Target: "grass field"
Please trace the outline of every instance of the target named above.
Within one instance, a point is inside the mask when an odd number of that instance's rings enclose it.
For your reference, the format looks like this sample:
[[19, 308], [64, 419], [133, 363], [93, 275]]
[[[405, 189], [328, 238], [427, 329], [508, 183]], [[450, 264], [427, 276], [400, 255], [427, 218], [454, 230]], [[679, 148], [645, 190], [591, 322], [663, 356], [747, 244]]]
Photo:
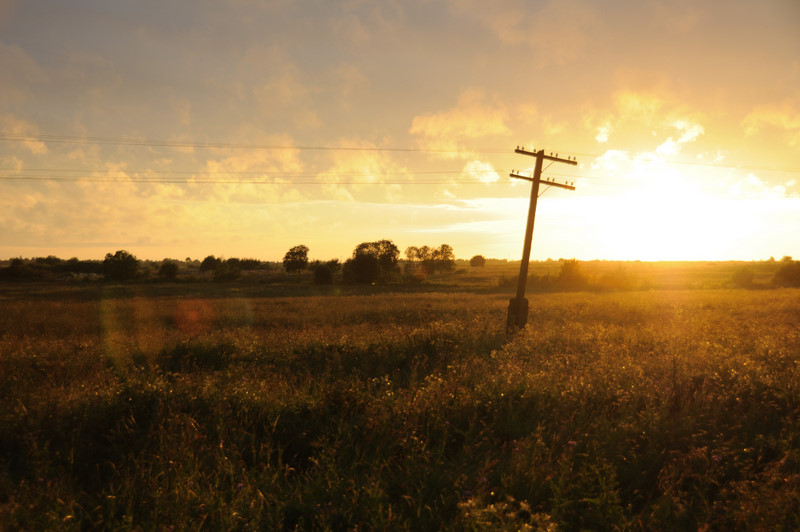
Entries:
[[7, 285], [0, 286], [0, 524], [7, 529], [374, 529], [533, 529], [792, 530], [800, 527], [800, 289], [739, 290], [704, 289], [532, 294], [528, 328], [510, 339], [504, 333], [507, 293], [343, 293], [336, 287], [298, 297], [281, 297], [259, 285]]

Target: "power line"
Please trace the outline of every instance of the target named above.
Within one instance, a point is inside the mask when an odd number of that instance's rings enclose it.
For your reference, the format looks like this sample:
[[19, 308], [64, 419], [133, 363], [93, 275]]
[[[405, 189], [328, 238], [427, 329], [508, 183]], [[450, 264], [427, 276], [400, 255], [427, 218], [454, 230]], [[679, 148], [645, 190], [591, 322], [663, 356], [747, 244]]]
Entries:
[[505, 150], [452, 150], [405, 147], [352, 147], [313, 145], [294, 146], [290, 145], [282, 145], [184, 141], [141, 138], [137, 139], [106, 137], [86, 137], [55, 135], [25, 135], [0, 133], [0, 141], [23, 142], [29, 141], [34, 142], [76, 144], [105, 144], [146, 147], [238, 149], [281, 150], [322, 151], [393, 152], [430, 153], [452, 154], [471, 153], [498, 154], [508, 152]]
[[[10, 176], [0, 176], [0, 181], [50, 181], [72, 183], [95, 182], [143, 184], [183, 184], [187, 185], [202, 184], [275, 185], [442, 185], [453, 184], [453, 180], [411, 180], [377, 181], [361, 180], [331, 181], [306, 179], [302, 180], [282, 180], [275, 178], [271, 180], [257, 179], [246, 180], [222, 179], [172, 179], [166, 178], [146, 179], [131, 177], [127, 178], [101, 177], [73, 177], [38, 175], [14, 175]], [[461, 179], [456, 184], [487, 184], [487, 181], [476, 179], [465, 180]]]
[[[507, 154], [508, 150], [490, 149], [472, 149], [454, 150], [406, 147], [355, 147], [316, 145], [283, 145], [187, 141], [141, 138], [87, 137], [49, 134], [31, 135], [8, 133], [0, 133], [0, 141], [19, 142], [34, 142], [72, 144], [98, 144], [149, 147], [216, 149], [294, 150], [299, 151], [336, 151], [369, 152], [422, 153], [455, 154]], [[745, 165], [723, 164], [712, 162], [678, 161], [663, 161], [669, 164], [699, 166], [709, 168], [744, 170], [798, 174], [800, 169]], [[634, 162], [637, 158], [624, 150], [617, 150], [623, 161]], [[605, 154], [575, 152], [576, 155], [596, 159], [602, 158]]]
[[[667, 164], [672, 164], [694, 166], [698, 166], [710, 168], [745, 170], [775, 172], [792, 173], [800, 173], [800, 169], [782, 168], [746, 165], [722, 164], [714, 162], [688, 161], [682, 161], [678, 160], [672, 161], [660, 159]], [[636, 162], [636, 157], [629, 155], [627, 151], [619, 151], [622, 161], [629, 162]], [[604, 154], [595, 154], [575, 152], [578, 155], [591, 158], [598, 159], [606, 155]]]
[[[232, 176], [236, 175], [249, 176], [326, 177], [340, 177], [363, 176], [365, 173], [347, 172], [315, 172], [311, 171], [299, 172], [271, 171], [217, 171], [167, 170], [163, 171], [153, 170], [139, 170], [121, 169], [117, 172], [123, 172], [127, 175], [139, 175], [143, 174], [164, 175], [174, 174], [179, 175], [210, 176]], [[14, 172], [18, 174], [30, 172], [43, 173], [65, 173], [88, 174], [109, 172], [109, 169], [72, 169], [38, 168], [21, 169], [11, 168], [0, 168], [0, 172]], [[388, 176], [441, 175], [459, 175], [464, 173], [464, 169], [454, 170], [420, 171], [414, 170], [377, 173], [373, 175]], [[467, 171], [471, 174], [484, 174], [489, 175], [502, 173], [507, 170], [483, 170]]]

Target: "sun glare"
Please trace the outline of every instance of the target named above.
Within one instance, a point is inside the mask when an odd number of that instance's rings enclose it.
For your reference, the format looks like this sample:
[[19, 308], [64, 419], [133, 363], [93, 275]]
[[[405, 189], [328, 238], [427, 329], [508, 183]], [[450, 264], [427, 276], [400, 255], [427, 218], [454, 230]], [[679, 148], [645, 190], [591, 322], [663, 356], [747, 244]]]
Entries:
[[669, 164], [659, 157], [635, 161], [630, 170], [622, 174], [619, 195], [613, 199], [602, 200], [596, 207], [599, 225], [603, 227], [604, 258], [620, 259], [659, 260], [701, 260], [725, 258], [727, 253], [735, 250], [735, 235], [741, 231], [742, 221], [729, 201], [714, 195], [698, 186], [694, 175], [688, 176], [686, 171]]

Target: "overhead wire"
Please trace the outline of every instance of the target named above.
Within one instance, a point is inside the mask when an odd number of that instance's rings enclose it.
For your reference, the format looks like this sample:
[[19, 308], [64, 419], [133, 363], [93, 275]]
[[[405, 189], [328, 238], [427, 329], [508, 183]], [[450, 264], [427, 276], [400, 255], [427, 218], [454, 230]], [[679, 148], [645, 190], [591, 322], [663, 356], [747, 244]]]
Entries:
[[86, 137], [59, 135], [31, 135], [0, 133], [0, 141], [25, 142], [44, 142], [74, 144], [105, 144], [148, 147], [237, 149], [284, 150], [315, 151], [356, 151], [379, 152], [402, 152], [452, 154], [465, 153], [507, 153], [507, 150], [457, 150], [405, 147], [389, 147], [302, 145], [260, 144], [207, 142], [136, 138], [92, 137]]
[[[198, 183], [325, 184], [401, 184], [405, 185], [446, 184], [452, 180], [418, 180], [376, 181], [362, 180], [340, 181], [326, 181], [322, 178], [351, 178], [363, 177], [364, 173], [252, 171], [187, 171], [179, 170], [159, 171], [155, 170], [125, 171], [125, 177], [79, 176], [66, 177], [62, 174], [95, 174], [109, 170], [69, 169], [24, 169], [0, 168], [0, 172], [15, 172], [8, 175], [0, 175], [0, 180], [8, 181], [17, 180], [85, 181], [162, 183]], [[407, 147], [361, 147], [345, 146], [258, 144], [186, 141], [140, 138], [92, 137], [41, 134], [34, 135], [0, 132], [0, 141], [43, 142], [74, 144], [101, 144], [145, 147], [292, 150], [430, 153], [439, 154], [509, 154], [509, 150], [482, 149], [466, 150], [447, 150]], [[703, 166], [709, 168], [776, 172], [793, 174], [800, 173], [800, 169], [724, 164], [713, 162], [685, 161], [668, 161], [668, 164]], [[461, 176], [465, 170], [447, 170], [443, 171], [403, 171], [374, 173], [372, 177], [379, 178], [391, 176], [440, 175]], [[566, 174], [549, 174], [571, 179], [607, 180], [614, 177], [575, 173]], [[243, 180], [232, 180], [229, 176], [288, 178], [288, 181]], [[470, 174], [502, 175], [503, 170], [492, 171], [469, 171]], [[584, 152], [574, 152], [578, 156], [599, 159], [604, 155]], [[626, 162], [636, 159], [625, 151], [619, 151]], [[459, 183], [486, 183], [482, 179], [466, 180], [462, 178]], [[182, 180], [168, 176], [185, 175], [193, 177]], [[160, 178], [146, 177], [154, 175], [165, 176]], [[293, 178], [308, 178], [307, 182]], [[219, 175], [221, 179], [209, 179]], [[551, 161], [544, 170], [550, 168]]]
[[[393, 152], [448, 154], [510, 154], [509, 150], [489, 148], [456, 150], [395, 146], [350, 146], [261, 144], [190, 141], [138, 138], [74, 136], [45, 134], [20, 134], [0, 131], [0, 141], [23, 142], [42, 142], [76, 144], [102, 144], [149, 147], [240, 149], [319, 151]], [[721, 164], [715, 162], [693, 161], [668, 161], [672, 164], [764, 171], [794, 173], [800, 173], [800, 169], [745, 165]], [[584, 152], [573, 152], [574, 155], [592, 158], [601, 158], [604, 154]], [[616, 150], [622, 155], [629, 159], [628, 150]]]

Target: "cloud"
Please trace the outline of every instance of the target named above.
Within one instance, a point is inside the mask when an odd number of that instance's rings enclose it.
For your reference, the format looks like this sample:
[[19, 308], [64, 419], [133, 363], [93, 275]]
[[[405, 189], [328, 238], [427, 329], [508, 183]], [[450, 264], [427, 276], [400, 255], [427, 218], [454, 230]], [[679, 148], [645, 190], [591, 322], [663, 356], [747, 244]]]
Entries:
[[655, 94], [650, 92], [627, 90], [623, 90], [615, 93], [613, 97], [616, 110], [619, 117], [628, 120], [634, 120], [645, 124], [649, 124], [657, 117], [664, 106], [665, 102], [663, 98]]
[[331, 15], [330, 20], [330, 25], [334, 36], [337, 41], [346, 43], [352, 47], [361, 47], [373, 44], [378, 39], [395, 31], [402, 23], [405, 17], [403, 3], [393, 2], [357, 2], [345, 2], [331, 3], [331, 8], [341, 12]]
[[685, 119], [678, 119], [672, 125], [677, 129], [683, 133], [677, 142], [680, 143], [692, 142], [696, 140], [698, 136], [702, 135], [704, 132], [703, 126]]
[[[277, 200], [283, 197], [293, 189], [291, 179], [285, 176], [304, 171], [304, 164], [301, 159], [299, 150], [293, 149], [294, 141], [289, 135], [264, 135], [246, 128], [239, 134], [244, 138], [248, 139], [249, 143], [289, 147], [285, 149], [268, 150], [264, 149], [243, 150], [231, 149], [225, 156], [217, 156], [206, 160], [206, 170], [211, 177], [197, 176], [194, 181], [199, 182], [206, 180], [220, 181], [211, 185], [197, 185], [190, 187], [191, 194], [205, 200], [210, 189], [213, 198], [226, 202], [253, 203]], [[272, 184], [261, 184], [265, 181]]]
[[751, 173], [738, 182], [730, 186], [728, 191], [731, 196], [738, 199], [777, 199], [786, 197], [786, 187], [782, 185], [770, 186], [755, 175]]
[[671, 136], [663, 143], [656, 148], [656, 153], [661, 156], [665, 157], [674, 155], [680, 152], [681, 144], [689, 142], [694, 142], [700, 135], [704, 133], [704, 128], [699, 124], [690, 121], [686, 119], [680, 119], [673, 122], [672, 126], [680, 131], [681, 135], [676, 141]]
[[[701, 122], [702, 115], [674, 98], [656, 92], [621, 89], [613, 94], [610, 106], [603, 108], [588, 108], [583, 110], [582, 127], [593, 136], [596, 142], [603, 144], [608, 142], [612, 133], [616, 144], [629, 147], [635, 151], [653, 150], [661, 156], [670, 156], [679, 153], [683, 145], [695, 141], [706, 132]], [[657, 139], [660, 144], [655, 147], [651, 144], [653, 139]]]
[[421, 136], [424, 140], [425, 145], [431, 149], [458, 150], [461, 142], [468, 139], [474, 139], [497, 135], [505, 135], [511, 133], [507, 125], [508, 113], [504, 105], [489, 103], [484, 89], [478, 88], [472, 88], [463, 91], [459, 97], [457, 103], [453, 108], [436, 113], [414, 116], [410, 130], [411, 134]]
[[523, 0], [508, 0], [488, 3], [477, 0], [451, 0], [451, 5], [454, 11], [471, 16], [493, 32], [502, 43], [513, 45], [523, 44], [531, 47], [536, 65], [540, 67], [551, 65], [562, 65], [585, 56], [592, 38], [600, 28], [600, 20], [590, 5], [579, 0], [550, 0], [540, 4], [540, 9], [531, 9], [531, 3]]
[[[39, 133], [38, 127], [33, 123], [21, 118], [19, 118], [11, 114], [0, 115], [0, 129], [4, 134], [8, 135], [26, 137], [36, 137]], [[30, 152], [37, 155], [42, 155], [47, 153], [48, 149], [45, 143], [37, 140], [26, 139], [20, 143]]]
[[338, 146], [345, 149], [332, 151], [324, 170], [318, 173], [316, 179], [323, 184], [323, 191], [327, 197], [344, 201], [364, 200], [371, 201], [393, 201], [400, 197], [402, 189], [398, 184], [406, 181], [412, 183], [410, 176], [405, 167], [397, 163], [390, 154], [373, 149], [378, 147], [375, 143], [359, 138], [350, 138], [338, 140]]
[[338, 93], [340, 100], [345, 100], [351, 96], [354, 92], [368, 84], [368, 80], [356, 66], [352, 64], [343, 64], [336, 67], [332, 70], [332, 82]]
[[485, 183], [492, 183], [496, 182], [501, 178], [492, 165], [492, 164], [476, 160], [472, 160], [465, 165], [463, 171], [463, 175], [467, 178]]
[[655, 151], [659, 155], [663, 157], [670, 156], [677, 154], [680, 150], [679, 143], [675, 141], [671, 136], [667, 140], [657, 147]]
[[631, 160], [629, 154], [624, 150], [608, 150], [596, 159], [594, 163], [591, 166], [592, 169], [600, 169], [605, 170], [611, 173], [619, 172], [620, 170], [629, 166]]
[[261, 117], [275, 123], [282, 123], [303, 129], [313, 129], [323, 125], [318, 115], [316, 97], [319, 91], [311, 77], [292, 60], [287, 50], [282, 46], [275, 44], [270, 46], [253, 45], [249, 47], [236, 64], [231, 67], [230, 81], [222, 82], [216, 79], [208, 83], [220, 85], [220, 89], [231, 93], [239, 107], [255, 106]]
[[317, 128], [323, 124], [313, 109], [313, 102], [310, 89], [298, 80], [298, 70], [292, 66], [288, 66], [282, 73], [263, 84], [254, 88], [253, 93], [263, 116], [270, 118], [288, 115], [288, 119], [298, 128]]
[[350, 13], [339, 16], [331, 21], [332, 28], [336, 36], [344, 42], [348, 42], [352, 46], [362, 46], [367, 44], [372, 38], [372, 34], [365, 26], [358, 15], [354, 13]]
[[595, 140], [600, 143], [604, 143], [608, 142], [609, 136], [612, 129], [610, 124], [606, 123], [606, 124], [597, 128], [597, 134]]
[[0, 103], [18, 103], [28, 100], [31, 94], [31, 88], [48, 82], [48, 76], [42, 68], [20, 47], [13, 45], [6, 45], [0, 41], [0, 88]]
[[796, 105], [790, 101], [786, 101], [781, 104], [766, 105], [757, 107], [746, 116], [742, 123], [747, 135], [753, 136], [759, 133], [766, 127], [773, 127], [784, 131], [787, 140], [790, 146], [795, 146], [800, 145], [800, 111]]

